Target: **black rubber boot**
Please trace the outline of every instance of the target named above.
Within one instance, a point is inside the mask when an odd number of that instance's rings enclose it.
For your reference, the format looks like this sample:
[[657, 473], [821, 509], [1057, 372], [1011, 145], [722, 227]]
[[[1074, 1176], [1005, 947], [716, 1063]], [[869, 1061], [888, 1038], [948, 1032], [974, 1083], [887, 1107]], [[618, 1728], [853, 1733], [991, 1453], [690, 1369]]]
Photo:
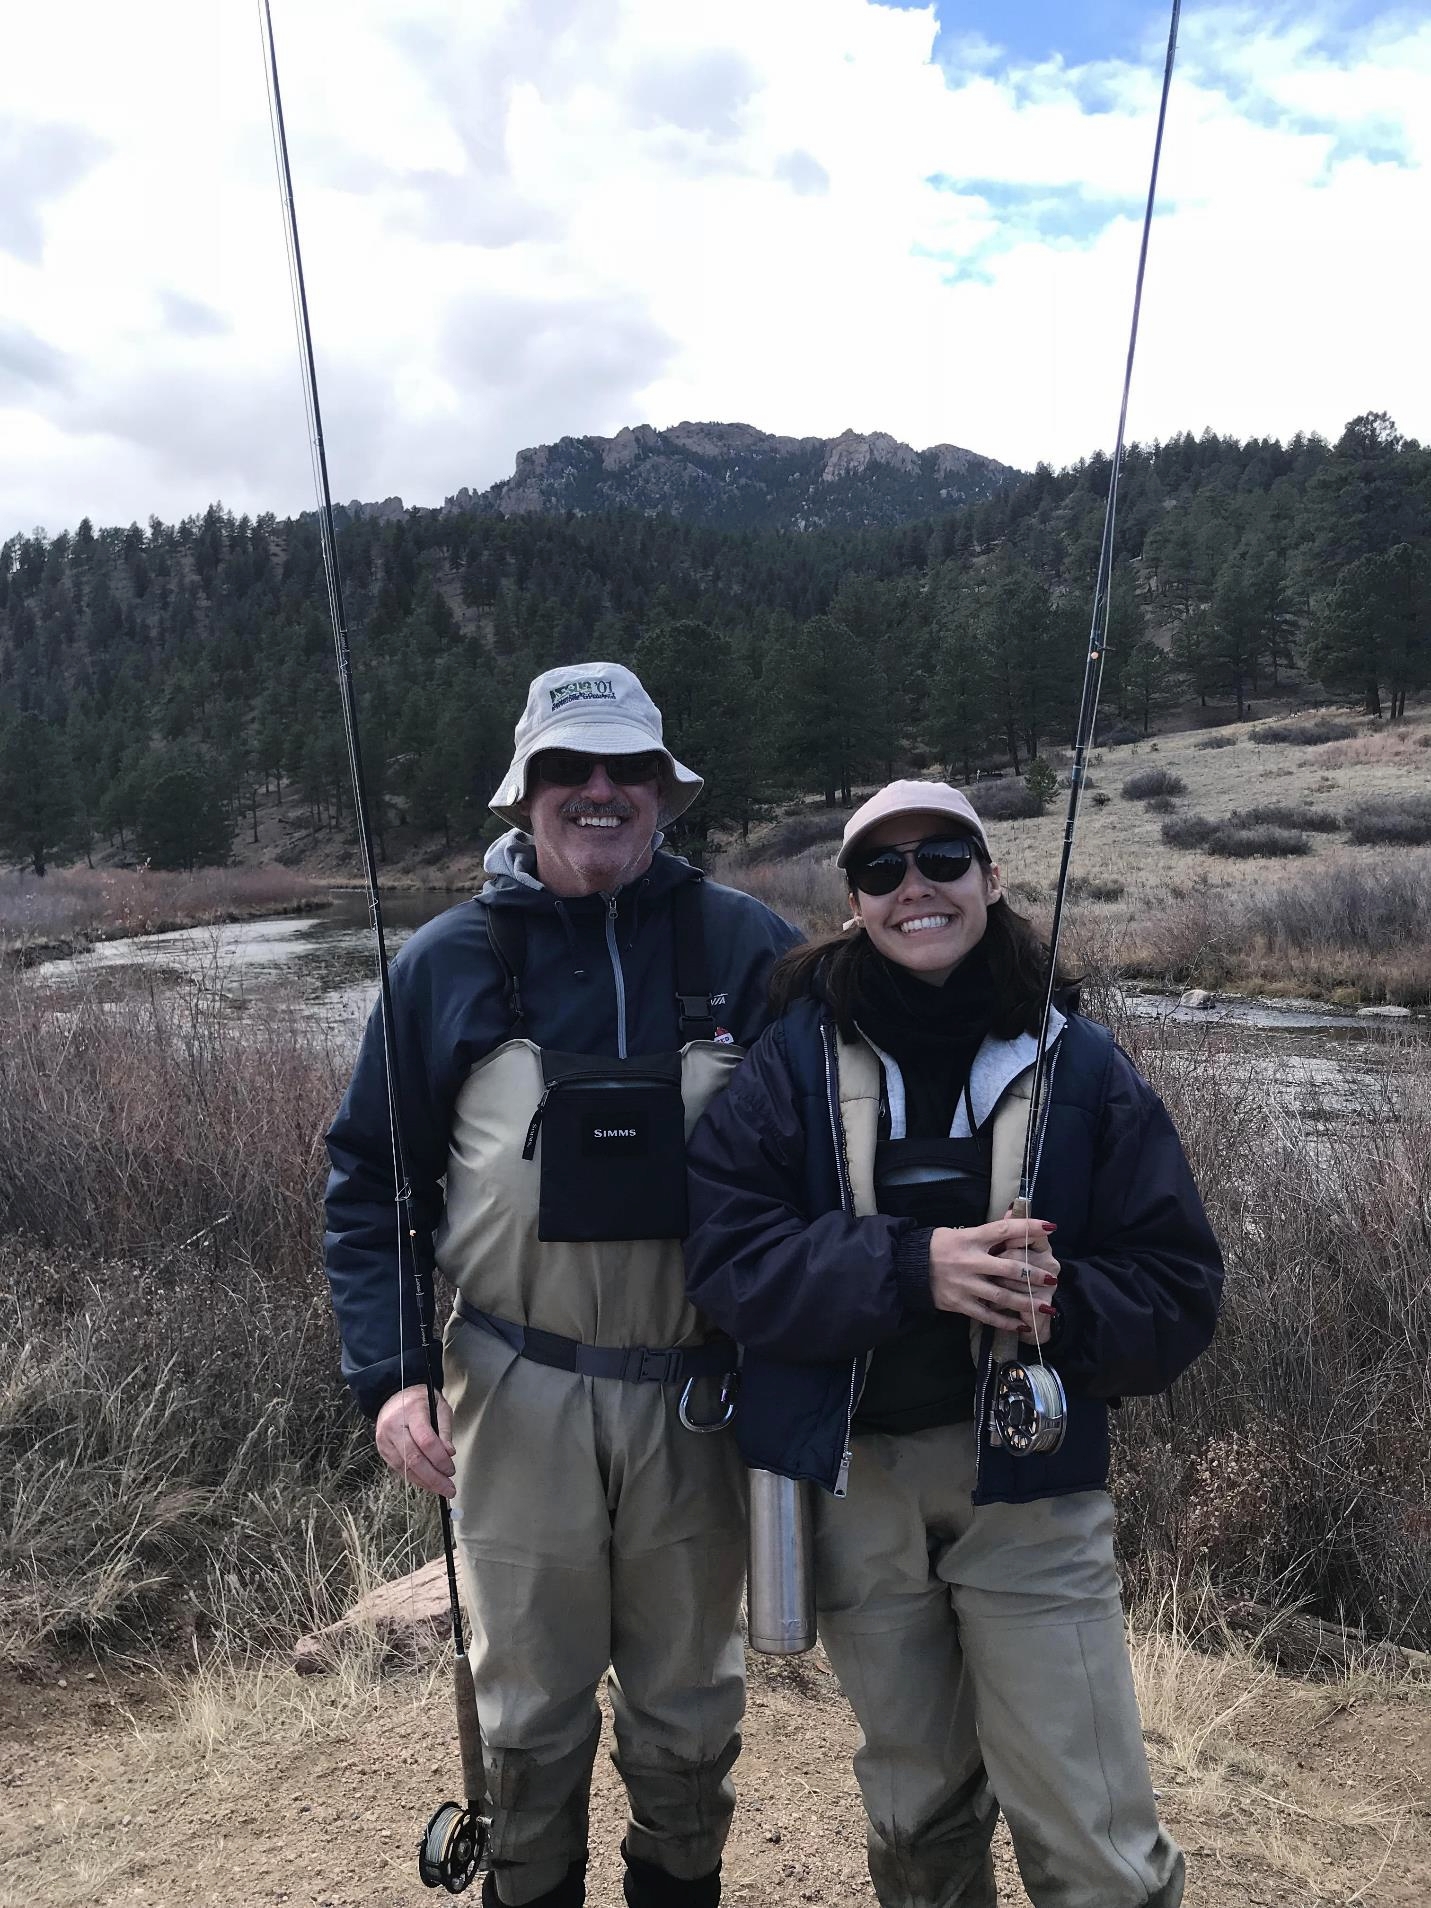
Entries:
[[[569, 1866], [566, 1876], [551, 1890], [525, 1904], [525, 1908], [584, 1908], [586, 1893], [587, 1856], [583, 1856]], [[495, 1872], [489, 1869], [484, 1876], [481, 1899], [484, 1908], [505, 1908], [498, 1890]]]
[[705, 1875], [688, 1879], [679, 1878], [653, 1864], [630, 1856], [623, 1841], [621, 1852], [625, 1863], [624, 1894], [628, 1908], [717, 1908], [721, 1892], [721, 1864]]

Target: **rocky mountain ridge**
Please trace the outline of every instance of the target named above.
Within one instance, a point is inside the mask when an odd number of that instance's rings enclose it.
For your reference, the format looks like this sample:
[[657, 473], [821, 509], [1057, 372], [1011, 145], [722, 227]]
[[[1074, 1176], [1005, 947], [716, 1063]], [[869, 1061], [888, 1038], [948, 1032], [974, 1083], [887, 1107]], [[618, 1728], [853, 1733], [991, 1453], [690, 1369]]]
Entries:
[[480, 493], [464, 488], [445, 500], [444, 508], [507, 516], [534, 512], [587, 514], [627, 509], [735, 527], [809, 529], [869, 527], [908, 521], [990, 497], [1022, 474], [979, 453], [945, 442], [919, 451], [883, 432], [846, 431], [834, 438], [781, 436], [741, 423], [685, 421], [663, 431], [649, 425], [627, 426], [611, 437], [567, 437], [519, 452], [513, 476]]

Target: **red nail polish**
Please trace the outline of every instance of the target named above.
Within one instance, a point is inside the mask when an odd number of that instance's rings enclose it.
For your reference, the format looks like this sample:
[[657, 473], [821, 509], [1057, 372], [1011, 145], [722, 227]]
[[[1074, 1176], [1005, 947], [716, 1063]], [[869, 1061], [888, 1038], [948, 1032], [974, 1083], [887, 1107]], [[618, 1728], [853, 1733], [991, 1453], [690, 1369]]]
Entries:
[[1056, 1222], [1040, 1222], [1045, 1232], [1051, 1232], [1056, 1229]]
[[1044, 1274], [1044, 1283], [1051, 1286], [1058, 1284], [1058, 1279], [1056, 1274]]
[[1055, 1316], [1055, 1309], [1051, 1304], [1040, 1303], [1039, 1309], [1041, 1313], [1050, 1316]]

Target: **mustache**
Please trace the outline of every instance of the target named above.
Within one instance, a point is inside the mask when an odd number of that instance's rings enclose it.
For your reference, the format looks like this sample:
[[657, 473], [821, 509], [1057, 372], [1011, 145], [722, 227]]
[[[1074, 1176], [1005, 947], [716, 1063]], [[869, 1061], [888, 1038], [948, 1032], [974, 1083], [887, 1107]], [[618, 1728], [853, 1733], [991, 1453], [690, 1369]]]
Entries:
[[563, 819], [576, 819], [582, 816], [613, 817], [623, 820], [633, 819], [636, 811], [630, 803], [618, 797], [608, 802], [598, 803], [587, 800], [575, 800], [564, 804], [560, 812]]

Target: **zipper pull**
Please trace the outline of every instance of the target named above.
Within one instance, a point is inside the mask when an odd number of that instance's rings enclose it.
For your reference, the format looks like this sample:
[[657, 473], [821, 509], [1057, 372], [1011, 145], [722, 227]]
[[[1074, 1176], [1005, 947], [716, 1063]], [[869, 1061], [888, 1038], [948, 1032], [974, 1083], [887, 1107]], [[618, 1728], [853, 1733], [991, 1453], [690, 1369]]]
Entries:
[[544, 1089], [526, 1133], [522, 1154], [523, 1160], [531, 1160], [534, 1155], [545, 1107], [553, 1089], [549, 1084]]
[[847, 1493], [847, 1482], [852, 1459], [852, 1449], [846, 1448], [843, 1453], [842, 1459], [838, 1470], [834, 1493], [835, 1498], [844, 1498]]

